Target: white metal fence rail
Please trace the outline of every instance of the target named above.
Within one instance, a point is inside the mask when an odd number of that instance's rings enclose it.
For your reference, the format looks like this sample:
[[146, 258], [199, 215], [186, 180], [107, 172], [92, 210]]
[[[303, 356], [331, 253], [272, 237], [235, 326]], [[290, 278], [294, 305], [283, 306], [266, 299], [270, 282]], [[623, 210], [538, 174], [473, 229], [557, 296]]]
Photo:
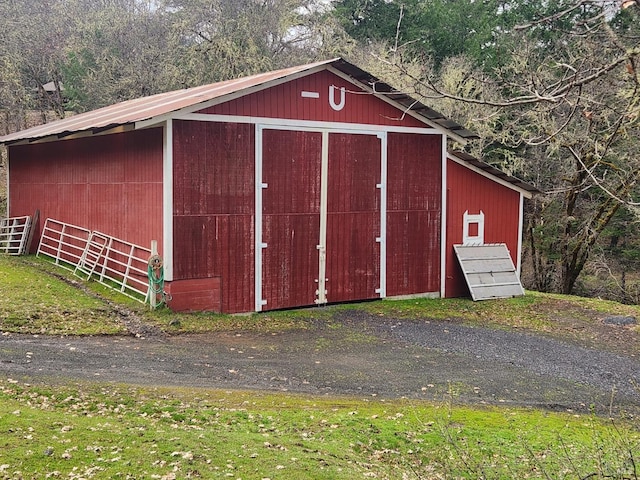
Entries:
[[45, 221], [37, 253], [37, 256], [44, 255], [53, 258], [55, 263], [65, 269], [73, 271], [80, 261], [87, 244], [91, 232], [83, 228], [61, 222], [49, 218]]
[[151, 250], [99, 232], [68, 224], [51, 219], [46, 219], [37, 255], [43, 254], [52, 258], [56, 264], [71, 271], [76, 275], [84, 279], [94, 278], [101, 283], [120, 292], [129, 297], [142, 302], [147, 298], [149, 283], [147, 272], [148, 260], [151, 255]]
[[31, 224], [31, 216], [25, 216], [23, 217], [18, 217], [0, 218], [0, 253], [12, 255], [23, 255], [26, 251]]

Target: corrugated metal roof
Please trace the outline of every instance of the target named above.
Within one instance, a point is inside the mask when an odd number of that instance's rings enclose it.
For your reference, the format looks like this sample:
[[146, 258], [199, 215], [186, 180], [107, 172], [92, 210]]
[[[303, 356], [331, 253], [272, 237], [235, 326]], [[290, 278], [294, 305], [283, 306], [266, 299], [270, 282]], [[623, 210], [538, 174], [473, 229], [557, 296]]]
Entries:
[[313, 63], [246, 77], [192, 88], [173, 91], [140, 98], [127, 101], [38, 126], [0, 137], [0, 143], [8, 144], [20, 141], [31, 141], [53, 136], [60, 138], [82, 132], [98, 132], [151, 119], [194, 106], [210, 100], [262, 86], [266, 88], [283, 79], [315, 70], [332, 67], [358, 82], [371, 87], [372, 91], [392, 99], [404, 110], [413, 112], [429, 125], [441, 128], [463, 140], [477, 138], [475, 134], [411, 97], [396, 91], [392, 87], [356, 66], [340, 58]]
[[452, 151], [448, 154], [457, 158], [493, 176], [511, 184], [531, 194], [543, 193], [534, 186], [515, 177], [509, 175], [495, 167], [463, 151]]

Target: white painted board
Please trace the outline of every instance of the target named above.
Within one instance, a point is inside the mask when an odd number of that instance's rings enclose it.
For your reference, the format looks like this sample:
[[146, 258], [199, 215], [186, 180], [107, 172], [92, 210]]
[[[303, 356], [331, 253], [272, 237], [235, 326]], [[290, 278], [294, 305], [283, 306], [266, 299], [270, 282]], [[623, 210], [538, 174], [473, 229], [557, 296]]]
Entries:
[[487, 245], [454, 245], [454, 249], [464, 275], [472, 297], [474, 301], [498, 298], [507, 298], [524, 295], [524, 291], [506, 244], [489, 244]]

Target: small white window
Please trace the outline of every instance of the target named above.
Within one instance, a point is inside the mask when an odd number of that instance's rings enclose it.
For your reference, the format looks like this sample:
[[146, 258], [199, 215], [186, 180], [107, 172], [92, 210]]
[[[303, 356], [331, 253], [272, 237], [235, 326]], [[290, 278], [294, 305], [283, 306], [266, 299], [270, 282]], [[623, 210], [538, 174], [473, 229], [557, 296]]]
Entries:
[[467, 209], [464, 214], [463, 221], [463, 245], [467, 246], [470, 245], [484, 245], [484, 214], [482, 209], [479, 214], [469, 214]]

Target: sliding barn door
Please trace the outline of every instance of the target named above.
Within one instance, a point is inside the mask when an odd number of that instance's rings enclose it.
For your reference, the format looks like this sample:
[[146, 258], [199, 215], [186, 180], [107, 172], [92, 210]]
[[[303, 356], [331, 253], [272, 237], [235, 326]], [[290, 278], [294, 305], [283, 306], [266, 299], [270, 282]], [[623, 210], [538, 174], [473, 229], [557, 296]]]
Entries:
[[318, 270], [318, 243], [320, 223], [320, 179], [322, 134], [317, 132], [300, 132], [281, 130], [263, 130], [262, 177], [262, 290], [263, 308], [268, 310], [315, 304]]
[[261, 181], [257, 188], [262, 217], [256, 224], [260, 256], [255, 266], [260, 270], [261, 284], [257, 287], [259, 298], [258, 310], [269, 310], [326, 303], [376, 298], [380, 297], [381, 141], [376, 135], [266, 129], [262, 130]]
[[327, 302], [337, 302], [370, 299], [379, 297], [380, 277], [380, 246], [377, 240], [380, 236], [380, 207], [381, 143], [378, 137], [370, 135], [342, 134], [330, 134], [329, 139], [328, 171], [327, 240], [326, 250], [327, 254], [326, 282]]

